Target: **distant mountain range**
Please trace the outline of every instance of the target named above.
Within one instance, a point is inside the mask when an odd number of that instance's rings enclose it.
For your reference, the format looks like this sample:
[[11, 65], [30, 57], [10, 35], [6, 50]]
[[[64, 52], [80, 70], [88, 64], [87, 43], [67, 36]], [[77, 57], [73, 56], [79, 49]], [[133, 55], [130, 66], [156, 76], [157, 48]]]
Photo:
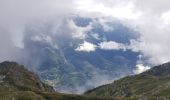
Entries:
[[149, 70], [138, 75], [128, 76], [113, 82], [113, 83], [101, 86], [94, 89], [90, 90], [85, 93], [87, 95], [94, 96], [109, 97], [107, 96], [116, 97], [124, 97], [137, 98], [140, 100], [169, 100], [170, 98], [170, 63], [166, 63], [158, 66], [156, 66]]
[[[47, 83], [52, 85], [59, 91], [64, 92], [81, 93], [87, 90], [95, 87], [101, 85], [108, 83], [112, 80], [119, 78], [126, 75], [131, 75], [138, 59], [139, 52], [134, 52], [130, 50], [125, 50], [117, 45], [118, 49], [104, 49], [99, 49], [99, 44], [103, 42], [118, 43], [122, 44], [127, 45], [129, 44], [131, 39], [136, 39], [139, 35], [134, 31], [118, 22], [110, 22], [106, 23], [105, 27], [109, 27], [107, 31], [101, 23], [97, 23], [98, 19], [95, 18], [96, 22], [93, 22], [94, 19], [75, 17], [71, 19], [77, 27], [81, 27], [80, 29], [87, 27], [92, 22], [91, 29], [86, 32], [86, 35], [84, 39], [79, 38], [75, 38], [68, 36], [63, 36], [64, 32], [63, 33], [59, 31], [60, 35], [54, 36], [48, 34], [50, 33], [48, 25], [42, 30], [30, 30], [26, 31], [29, 33], [25, 38], [24, 45], [25, 47], [21, 50], [23, 57], [18, 61], [27, 66], [32, 66], [28, 69], [34, 70], [37, 74], [38, 73], [41, 79]], [[92, 44], [98, 47], [93, 51], [88, 51], [78, 50], [77, 48], [81, 46], [87, 42], [87, 45]]]

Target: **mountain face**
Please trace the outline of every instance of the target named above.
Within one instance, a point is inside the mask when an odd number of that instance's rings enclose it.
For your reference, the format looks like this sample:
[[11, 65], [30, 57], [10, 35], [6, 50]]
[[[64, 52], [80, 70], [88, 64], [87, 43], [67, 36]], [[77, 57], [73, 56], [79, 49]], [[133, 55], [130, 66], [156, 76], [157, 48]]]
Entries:
[[9, 62], [5, 61], [7, 62], [0, 63], [0, 99], [3, 100], [169, 100], [170, 87], [169, 83], [170, 81], [170, 63], [168, 63], [152, 68], [152, 69], [138, 75], [133, 76], [129, 76], [116, 81], [114, 83], [106, 85], [90, 90], [83, 95], [63, 94], [55, 92], [54, 91], [52, 87], [45, 84], [41, 82], [37, 76], [33, 73], [24, 68], [24, 66], [17, 64], [19, 63], [13, 62]]
[[[52, 87], [45, 84], [41, 82], [37, 76], [33, 73], [24, 68], [24, 66], [20, 65], [19, 64], [15, 62], [10, 62], [6, 61], [1, 63], [0, 64], [0, 100], [121, 100], [118, 98], [112, 98], [108, 97], [106, 98], [96, 97], [86, 96], [62, 94], [60, 93], [54, 92], [54, 90]], [[121, 99], [124, 100], [126, 99]]]
[[[64, 29], [68, 27], [64, 23], [64, 27], [61, 27], [62, 31], [57, 31], [52, 34], [49, 27], [51, 25], [47, 25], [40, 29], [36, 30], [32, 29], [25, 31], [28, 33], [24, 40], [24, 47], [21, 51], [23, 56], [19, 61], [26, 66], [32, 66], [28, 69], [34, 70], [40, 77], [43, 81], [55, 87], [56, 90], [63, 92], [68, 92], [81, 93], [88, 89], [101, 85], [108, 83], [112, 80], [119, 78], [123, 76], [133, 74], [132, 71], [138, 59], [139, 52], [134, 52], [131, 50], [116, 49], [112, 50], [100, 49], [96, 49], [93, 51], [88, 52], [86, 51], [81, 51], [75, 50], [85, 42], [90, 43], [97, 46], [95, 47], [98, 48], [100, 43], [105, 42], [113, 41], [119, 43], [127, 45], [130, 44], [130, 39], [136, 39], [138, 36], [136, 32], [132, 30], [118, 22], [108, 22], [106, 25], [110, 27], [105, 29], [103, 25], [99, 23], [93, 21], [94, 19], [76, 17], [71, 19], [76, 26], [83, 30], [82, 28], [88, 27], [91, 25], [90, 29], [84, 33], [86, 37], [82, 38], [70, 37]], [[77, 32], [78, 34], [82, 32]]]
[[113, 82], [113, 83], [98, 87], [94, 89], [90, 90], [85, 93], [86, 95], [101, 96], [108, 96], [117, 97], [115, 96], [124, 97], [139, 97], [147, 100], [151, 100], [147, 98], [154, 97], [159, 98], [156, 100], [164, 100], [170, 98], [169, 95], [170, 97], [170, 63], [168, 63], [154, 67], [151, 69], [145, 72], [138, 75], [130, 76], [128, 76], [119, 80]]
[[14, 62], [9, 62], [5, 61], [7, 62], [0, 63], [0, 91], [4, 91], [2, 92], [9, 91], [39, 91], [50, 92], [54, 92], [54, 89], [51, 87], [43, 83], [39, 80], [38, 76], [24, 68], [25, 67]]

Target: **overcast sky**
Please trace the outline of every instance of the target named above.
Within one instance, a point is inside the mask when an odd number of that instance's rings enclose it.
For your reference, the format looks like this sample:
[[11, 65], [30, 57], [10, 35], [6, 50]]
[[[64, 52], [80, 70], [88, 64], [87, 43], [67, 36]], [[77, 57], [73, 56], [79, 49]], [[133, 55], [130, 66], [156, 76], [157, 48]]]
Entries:
[[[106, 17], [112, 20], [119, 20], [128, 27], [132, 28], [140, 33], [141, 37], [136, 40], [131, 42], [130, 49], [136, 51], [140, 51], [144, 57], [149, 57], [148, 62], [152, 64], [158, 64], [170, 61], [170, 4], [170, 0], [0, 0], [0, 48], [1, 46], [0, 55], [0, 60], [15, 59], [15, 53], [17, 52], [17, 48], [24, 48], [23, 39], [25, 27], [33, 24], [37, 24], [43, 22], [54, 22], [58, 23], [62, 20], [69, 17], [69, 16], [76, 15], [84, 17], [96, 18]], [[85, 42], [84, 46], [90, 46], [88, 50], [96, 50], [92, 47], [97, 47], [89, 43]], [[74, 33], [80, 30], [84, 32], [90, 28], [87, 28], [85, 30], [74, 26]], [[83, 49], [83, 47], [76, 49], [79, 50]], [[109, 44], [115, 44], [113, 41]], [[74, 35], [76, 34], [71, 34]]]

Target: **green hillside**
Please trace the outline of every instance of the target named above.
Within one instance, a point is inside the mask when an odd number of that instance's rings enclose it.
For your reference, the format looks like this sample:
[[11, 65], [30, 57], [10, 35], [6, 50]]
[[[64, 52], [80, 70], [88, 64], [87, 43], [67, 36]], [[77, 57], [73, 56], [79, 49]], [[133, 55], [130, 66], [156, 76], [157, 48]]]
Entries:
[[101, 96], [108, 97], [106, 96], [119, 97], [130, 97], [145, 98], [148, 100], [150, 100], [147, 98], [160, 98], [157, 100], [165, 100], [170, 99], [170, 63], [167, 63], [162, 65], [153, 67], [153, 68], [145, 72], [138, 75], [130, 76], [128, 76], [119, 80], [113, 82], [113, 83], [98, 87], [94, 89], [90, 90], [85, 93], [86, 95], [97, 96]]

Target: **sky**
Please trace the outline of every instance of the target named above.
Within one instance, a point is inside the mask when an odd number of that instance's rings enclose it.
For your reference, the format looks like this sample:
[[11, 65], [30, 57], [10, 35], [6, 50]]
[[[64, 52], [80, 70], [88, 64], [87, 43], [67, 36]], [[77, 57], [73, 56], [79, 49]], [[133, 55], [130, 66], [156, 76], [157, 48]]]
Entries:
[[[9, 60], [15, 60], [18, 53], [18, 48], [24, 48], [24, 36], [29, 33], [25, 33], [26, 28], [31, 27], [37, 28], [43, 24], [41, 23], [50, 23], [54, 24], [53, 30], [58, 30], [64, 19], [67, 27], [66, 30], [70, 32], [69, 36], [73, 36], [75, 38], [84, 38], [84, 33], [92, 28], [90, 25], [88, 27], [84, 28], [76, 26], [72, 21], [66, 20], [71, 16], [78, 16], [92, 18], [101, 18], [100, 23], [104, 25], [104, 21], [115, 20], [119, 20], [123, 24], [130, 28], [134, 29], [136, 31], [140, 34], [139, 38], [135, 40], [131, 40], [131, 44], [127, 45], [122, 44], [111, 41], [101, 43], [97, 46], [86, 41], [74, 50], [80, 51], [85, 50], [88, 52], [94, 51], [97, 49], [124, 49], [122, 50], [130, 49], [137, 52], [141, 52], [142, 56], [141, 57], [147, 58], [147, 63], [154, 65], [164, 63], [170, 61], [170, 27], [169, 29], [170, 23], [170, 0], [0, 0], [0, 48], [1, 46], [0, 55], [0, 61]], [[53, 46], [52, 40], [49, 39], [47, 33], [45, 36], [46, 41], [51, 43]], [[111, 29], [105, 25], [106, 30]], [[141, 64], [139, 69], [147, 69], [145, 68], [141, 68]], [[66, 36], [69, 34], [63, 34]]]

